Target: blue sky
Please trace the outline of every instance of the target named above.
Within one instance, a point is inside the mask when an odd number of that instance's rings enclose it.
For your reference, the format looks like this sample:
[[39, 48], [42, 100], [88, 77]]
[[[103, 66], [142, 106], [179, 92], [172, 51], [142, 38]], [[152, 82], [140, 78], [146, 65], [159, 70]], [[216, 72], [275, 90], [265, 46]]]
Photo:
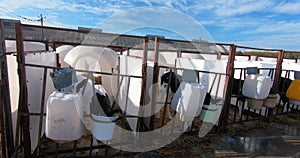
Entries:
[[218, 42], [233, 43], [239, 45], [266, 48], [271, 48], [300, 51], [300, 1], [288, 0], [276, 1], [278, 0], [262, 0], [258, 1], [254, 0], [202, 0], [198, 1], [190, 0], [133, 0], [129, 1], [105, 0], [81, 0], [77, 1], [63, 0], [10, 0], [0, 2], [0, 18], [7, 18], [20, 20], [24, 23], [39, 25], [39, 22], [24, 20], [24, 17], [33, 20], [38, 19], [38, 15], [42, 14], [46, 16], [45, 25], [49, 26], [71, 28], [77, 29], [78, 26], [87, 27], [100, 27], [105, 32], [133, 34], [135, 35], [158, 34], [171, 38], [192, 40], [193, 39], [200, 39]]

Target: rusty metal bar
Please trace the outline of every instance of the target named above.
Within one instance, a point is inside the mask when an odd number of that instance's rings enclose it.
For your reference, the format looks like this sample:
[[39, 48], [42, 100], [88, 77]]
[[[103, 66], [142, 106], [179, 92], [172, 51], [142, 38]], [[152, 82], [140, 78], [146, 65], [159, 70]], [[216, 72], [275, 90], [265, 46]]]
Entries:
[[153, 71], [152, 92], [151, 98], [152, 100], [151, 111], [152, 117], [151, 115], [150, 125], [150, 129], [153, 130], [154, 128], [155, 114], [156, 98], [156, 92], [158, 87], [159, 71], [158, 61], [159, 59], [159, 38], [155, 37], [154, 48], [154, 64]]
[[[207, 71], [197, 70], [197, 72], [202, 73], [218, 74], [222, 75], [229, 76], [229, 74], [217, 72], [213, 72]], [[186, 70], [184, 68], [180, 68], [176, 67], [178, 68], [166, 66], [158, 66], [161, 68], [171, 69], [178, 70]], [[175, 70], [174, 72], [176, 72]]]
[[49, 51], [49, 43], [47, 42], [45, 42], [45, 50], [48, 51]]
[[[44, 114], [45, 100], [46, 99], [45, 96], [46, 87], [47, 79], [47, 68], [44, 68], [43, 76], [42, 91], [41, 101], [40, 114]], [[40, 115], [39, 118], [39, 125], [38, 134], [37, 138], [38, 136], [37, 151], [37, 152], [38, 157], [40, 153], [40, 149], [41, 137], [42, 131], [43, 119], [44, 115]]]
[[82, 33], [89, 34], [87, 33], [99, 34], [112, 35], [124, 37], [141, 38], [140, 39], [144, 38], [144, 36], [131, 35], [121, 34], [117, 34], [104, 32], [100, 32], [87, 30], [78, 30], [74, 29], [62, 28], [55, 27], [45, 26], [32, 25], [26, 24], [22, 24], [22, 26], [27, 27], [38, 28], [42, 29], [43, 28], [44, 30], [47, 29], [53, 30], [68, 31]]
[[220, 121], [220, 125], [219, 129], [222, 129], [227, 125], [228, 121], [229, 110], [231, 97], [232, 90], [233, 84], [234, 66], [235, 55], [236, 51], [236, 46], [231, 44], [229, 52], [227, 65], [226, 70], [226, 74], [230, 74], [227, 76], [226, 75], [225, 86], [225, 99], [223, 108], [221, 114], [221, 118], [219, 119]]
[[5, 131], [1, 131], [5, 134], [6, 140], [2, 140], [5, 141], [6, 141], [7, 149], [7, 155], [10, 156], [14, 151], [14, 146], [13, 141], [14, 143], [13, 132], [12, 122], [11, 109], [10, 94], [8, 76], [8, 72], [7, 68], [8, 66], [7, 64], [5, 40], [4, 36], [5, 34], [4, 30], [4, 26], [3, 21], [0, 21], [0, 47], [1, 63], [0, 66], [1, 66], [0, 71], [0, 78], [3, 83], [3, 85], [1, 85], [1, 100], [3, 101], [4, 107], [3, 106], [4, 109], [3, 118], [5, 118], [4, 123], [5, 126], [4, 127]]
[[0, 86], [0, 97], [1, 95], [0, 102], [0, 117], [1, 121], [0, 119], [1, 131], [1, 137], [2, 157], [7, 157], [7, 153], [6, 138], [5, 125], [5, 121], [3, 120], [6, 120], [4, 116], [4, 102], [2, 98], [2, 92], [1, 94], [2, 89], [2, 86]]
[[236, 46], [236, 48], [250, 49], [255, 50], [268, 51], [282, 51], [279, 49], [275, 49], [261, 48], [250, 47], [244, 46]]
[[278, 87], [278, 85], [280, 81], [281, 72], [282, 68], [282, 64], [284, 56], [284, 51], [282, 50], [280, 50], [277, 58], [276, 68], [275, 71], [275, 75], [272, 89], [273, 89], [274, 92], [276, 92]]
[[[27, 88], [26, 79], [25, 60], [23, 37], [22, 27], [21, 23], [16, 23], [15, 26], [16, 33], [17, 55], [18, 66], [19, 80], [20, 89], [19, 100], [18, 110], [17, 127], [20, 125], [21, 128], [23, 133], [24, 155], [26, 157], [31, 157], [31, 145], [29, 125], [29, 116], [19, 115], [22, 113], [29, 113], [28, 104], [28, 93]], [[18, 138], [19, 131], [17, 128], [17, 131], [16, 138]], [[18, 144], [20, 140], [16, 139], [16, 144]]]
[[56, 53], [56, 65], [57, 67], [61, 67], [61, 63], [59, 62], [59, 58], [60, 58], [58, 53], [56, 51], [56, 46], [57, 46], [55, 42], [52, 42], [53, 51]]
[[[146, 36], [144, 39], [143, 48], [143, 52], [142, 75], [141, 91], [140, 104], [141, 107], [144, 106], [145, 102], [146, 92], [147, 73], [147, 65], [148, 49], [148, 39]], [[139, 109], [139, 114], [138, 125], [138, 129], [139, 131], [143, 131], [144, 123], [144, 111], [141, 109]]]
[[[83, 72], [90, 73], [99, 74], [106, 75], [117, 76], [117, 74], [104, 72], [94, 71], [90, 71], [78, 69], [76, 69], [76, 72]], [[47, 66], [43, 65], [31, 64], [24, 64], [25, 66], [34, 67], [44, 68], [53, 69], [60, 69], [59, 67]], [[120, 74], [120, 76], [125, 77], [141, 78], [142, 78], [141, 76], [129, 75]]]

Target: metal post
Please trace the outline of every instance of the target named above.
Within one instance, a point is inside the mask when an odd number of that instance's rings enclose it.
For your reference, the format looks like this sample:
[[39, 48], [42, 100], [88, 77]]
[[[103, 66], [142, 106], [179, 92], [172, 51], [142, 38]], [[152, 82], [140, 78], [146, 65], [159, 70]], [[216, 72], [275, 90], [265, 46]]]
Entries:
[[154, 59], [153, 75], [152, 88], [152, 93], [151, 98], [152, 96], [151, 114], [152, 114], [150, 124], [150, 129], [153, 130], [154, 128], [155, 114], [156, 98], [156, 93], [158, 86], [159, 70], [158, 64], [159, 52], [159, 38], [155, 37]]
[[[43, 76], [42, 92], [41, 92], [42, 94], [41, 101], [40, 114], [44, 114], [45, 100], [46, 100], [45, 95], [46, 88], [47, 78], [47, 69], [46, 66], [44, 69]], [[37, 135], [38, 139], [38, 146], [37, 154], [39, 157], [40, 151], [40, 146], [41, 140], [42, 130], [43, 120], [44, 116], [42, 115], [40, 115], [39, 122], [38, 137]]]
[[220, 120], [221, 120], [219, 130], [220, 128], [222, 129], [227, 125], [229, 112], [230, 103], [232, 91], [233, 82], [234, 68], [234, 62], [236, 50], [236, 46], [232, 44], [231, 46], [230, 44], [230, 48], [228, 57], [228, 61], [226, 71], [227, 76], [226, 77], [225, 84], [225, 88], [224, 92], [226, 92], [225, 95], [225, 99], [223, 107], [219, 121]]
[[284, 56], [284, 51], [282, 50], [280, 50], [278, 54], [276, 66], [275, 73], [275, 75], [272, 89], [273, 89], [274, 92], [276, 92], [280, 81], [280, 79], [282, 68], [282, 64]]
[[[3, 101], [4, 105], [5, 106], [0, 108], [4, 108], [4, 111], [3, 116], [1, 119], [5, 118], [5, 120], [3, 122], [5, 126], [4, 127], [5, 130], [0, 134], [6, 134], [3, 136], [6, 136], [6, 140], [1, 139], [3, 140], [1, 141], [6, 141], [7, 147], [8, 156], [10, 156], [14, 151], [14, 146], [13, 141], [14, 143], [12, 122], [11, 109], [10, 96], [7, 67], [8, 67], [7, 63], [6, 52], [5, 43], [4, 30], [4, 26], [3, 21], [0, 21], [0, 55], [1, 59], [0, 78], [3, 84], [1, 86], [1, 100]], [[2, 148], [4, 148], [3, 145]]]
[[[0, 100], [0, 116], [1, 134], [0, 132], [1, 137], [2, 157], [7, 157], [7, 152], [6, 139], [5, 124], [5, 118], [3, 114], [4, 112], [4, 102], [2, 98]], [[2, 92], [1, 94], [2, 89], [2, 85], [0, 85], [0, 96], [2, 96]]]
[[[147, 73], [147, 66], [148, 48], [148, 38], [146, 37], [144, 38], [143, 49], [143, 55], [142, 72], [142, 79], [141, 92], [140, 103], [140, 107], [143, 107], [145, 103], [146, 91]], [[140, 149], [141, 145], [141, 140], [144, 138], [141, 138], [140, 133], [141, 135], [141, 131], [143, 131], [144, 123], [144, 113], [143, 108], [141, 108], [139, 109], [138, 124], [137, 122], [138, 127], [138, 129], [137, 127], [139, 134], [138, 132], [137, 137], [138, 146]]]
[[[19, 75], [19, 84], [20, 88], [19, 101], [18, 109], [17, 128], [20, 124], [20, 126], [23, 132], [24, 156], [27, 157], [31, 157], [31, 144], [29, 126], [29, 115], [25, 115], [29, 113], [28, 104], [28, 94], [27, 89], [26, 78], [25, 61], [24, 48], [23, 39], [22, 24], [20, 23], [16, 23], [15, 26], [16, 37], [17, 51], [18, 71]], [[16, 135], [16, 138], [18, 138], [18, 135]], [[17, 141], [16, 139], [16, 143], [18, 143]], [[24, 115], [21, 114], [26, 114]], [[18, 129], [17, 132], [18, 134]]]
[[57, 67], [61, 67], [61, 64], [59, 60], [60, 59], [59, 55], [56, 51], [56, 43], [54, 42], [52, 43], [53, 49], [54, 53], [55, 51], [56, 59], [56, 65]]
[[47, 42], [45, 42], [45, 50], [48, 51], [49, 51], [49, 43]]

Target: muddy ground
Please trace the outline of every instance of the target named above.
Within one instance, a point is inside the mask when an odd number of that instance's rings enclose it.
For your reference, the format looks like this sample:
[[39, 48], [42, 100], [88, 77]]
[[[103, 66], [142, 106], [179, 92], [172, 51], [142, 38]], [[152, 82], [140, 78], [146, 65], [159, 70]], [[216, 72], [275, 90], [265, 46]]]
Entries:
[[[204, 137], [198, 137], [198, 125], [196, 122], [194, 130], [182, 134], [181, 136], [171, 143], [157, 150], [139, 153], [126, 152], [111, 148], [105, 148], [93, 151], [91, 155], [89, 154], [90, 150], [71, 152], [66, 154], [58, 153], [57, 156], [54, 152], [56, 147], [60, 150], [72, 149], [74, 147], [74, 143], [61, 143], [56, 146], [56, 143], [46, 138], [42, 138], [41, 150], [42, 154], [47, 152], [52, 154], [40, 156], [43, 157], [75, 157], [101, 157], [123, 158], [132, 157], [136, 158], [140, 157], [151, 158], [194, 157], [275, 157], [300, 157], [300, 112], [296, 113], [276, 116], [263, 120], [246, 122], [241, 124], [237, 123], [229, 125], [223, 132], [218, 134], [210, 133]], [[76, 146], [78, 147], [82, 146], [89, 147], [90, 143], [90, 134], [85, 134], [81, 139], [76, 142]], [[23, 157], [21, 152], [18, 157]]]
[[[282, 115], [263, 120], [246, 122], [242, 124], [237, 123], [228, 126], [222, 133], [216, 134], [211, 133], [202, 138], [198, 137], [198, 128], [196, 123], [194, 130], [185, 133], [171, 143], [157, 150], [140, 153], [136, 153], [121, 151], [111, 148], [101, 149], [96, 153], [93, 149], [92, 157], [111, 157], [117, 158], [136, 157], [156, 158], [173, 157], [250, 157], [273, 157], [277, 156], [282, 157], [300, 157], [300, 112], [297, 113]], [[42, 147], [45, 150], [56, 145], [51, 141], [44, 139]], [[87, 156], [89, 151], [75, 152], [76, 157], [90, 157], [92, 156]], [[58, 155], [58, 157], [73, 157], [74, 153], [68, 154]], [[72, 148], [72, 143], [68, 145], [59, 145], [63, 148]], [[84, 143], [79, 141], [77, 144], [79, 146], [84, 144], [88, 146], [88, 141]], [[89, 136], [82, 137], [89, 140]], [[55, 155], [45, 157], [56, 157]]]

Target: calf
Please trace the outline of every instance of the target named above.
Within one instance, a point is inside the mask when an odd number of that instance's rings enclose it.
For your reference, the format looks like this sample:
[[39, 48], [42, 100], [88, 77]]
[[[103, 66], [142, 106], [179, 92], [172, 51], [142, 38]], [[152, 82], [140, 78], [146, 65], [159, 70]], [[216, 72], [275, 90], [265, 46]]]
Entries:
[[[170, 113], [170, 106], [169, 102], [170, 102], [173, 96], [176, 92], [180, 84], [180, 82], [177, 75], [173, 72], [172, 72], [168, 71], [170, 72], [165, 72], [161, 77], [161, 81], [159, 91], [159, 95], [157, 99], [158, 102], [163, 102], [163, 104], [166, 100], [167, 99], [167, 108], [166, 113], [168, 118], [171, 119], [172, 117]], [[156, 113], [156, 118], [160, 118], [160, 112]], [[165, 97], [167, 97], [167, 91], [168, 93], [168, 98]], [[168, 92], [168, 88], [169, 86], [169, 90]], [[170, 86], [169, 84], [170, 82]]]
[[291, 79], [282, 77], [281, 76], [279, 84], [278, 89], [277, 91], [280, 96], [280, 97], [284, 104], [287, 102], [288, 102], [288, 98], [286, 97], [286, 93], [288, 88], [290, 85], [292, 81]]
[[242, 93], [242, 89], [244, 82], [244, 80], [239, 79], [235, 79], [234, 77], [233, 87], [232, 90], [232, 94], [237, 95], [239, 94], [240, 96]]

